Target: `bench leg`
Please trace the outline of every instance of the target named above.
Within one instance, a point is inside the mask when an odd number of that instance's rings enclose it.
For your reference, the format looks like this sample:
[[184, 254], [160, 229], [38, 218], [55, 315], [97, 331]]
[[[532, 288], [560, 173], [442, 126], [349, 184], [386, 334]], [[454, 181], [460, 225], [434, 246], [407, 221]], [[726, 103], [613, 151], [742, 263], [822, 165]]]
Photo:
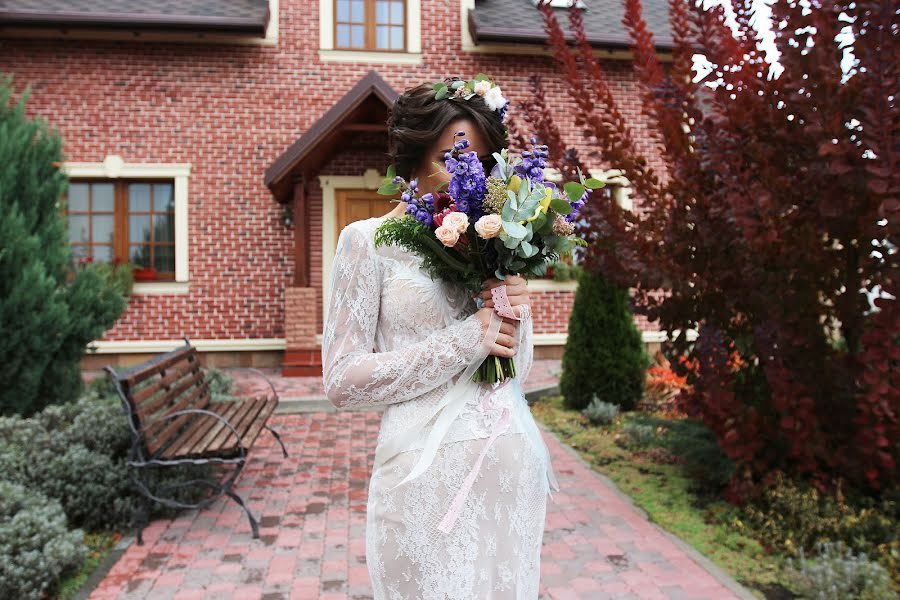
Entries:
[[267, 425], [264, 425], [265, 429], [269, 430], [273, 435], [280, 445], [283, 453], [283, 457], [287, 459], [288, 455], [285, 446], [279, 434], [275, 430], [271, 428]]
[[241, 506], [247, 515], [250, 523], [253, 539], [259, 539], [259, 532], [258, 523], [247, 506], [245, 504], [241, 497], [229, 487], [222, 490], [239, 505]]
[[141, 495], [140, 495], [137, 501], [138, 503], [135, 507], [133, 514], [133, 520], [136, 530], [137, 544], [140, 546], [144, 545], [142, 534], [144, 529], [149, 522], [150, 504], [149, 499]]

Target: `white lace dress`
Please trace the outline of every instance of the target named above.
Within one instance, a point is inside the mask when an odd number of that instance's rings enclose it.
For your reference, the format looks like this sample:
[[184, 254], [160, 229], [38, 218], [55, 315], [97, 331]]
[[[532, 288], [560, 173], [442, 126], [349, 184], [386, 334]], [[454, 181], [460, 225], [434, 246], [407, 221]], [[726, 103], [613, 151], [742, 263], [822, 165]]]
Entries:
[[465, 291], [430, 279], [417, 256], [394, 246], [374, 247], [374, 230], [385, 218], [379, 217], [351, 223], [339, 234], [321, 349], [326, 393], [337, 408], [385, 405], [369, 487], [367, 510], [366, 555], [375, 600], [436, 600], [537, 599], [547, 494], [558, 488], [545, 445], [518, 383], [526, 378], [532, 364], [532, 323], [528, 310], [519, 325], [516, 364], [518, 376], [500, 388], [471, 382], [469, 377], [487, 355], [501, 321], [496, 316], [486, 332], [475, 315], [475, 302]]

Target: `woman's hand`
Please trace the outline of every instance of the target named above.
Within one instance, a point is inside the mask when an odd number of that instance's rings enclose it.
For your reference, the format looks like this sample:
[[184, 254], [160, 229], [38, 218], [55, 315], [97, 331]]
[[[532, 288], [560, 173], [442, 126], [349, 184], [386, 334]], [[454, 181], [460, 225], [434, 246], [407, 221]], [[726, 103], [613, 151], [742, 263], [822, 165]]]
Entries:
[[483, 289], [480, 293], [480, 297], [485, 300], [484, 307], [493, 308], [494, 305], [491, 292], [492, 289], [501, 285], [506, 285], [506, 290], [510, 305], [514, 307], [521, 304], [528, 304], [530, 307], [530, 299], [528, 294], [527, 281], [522, 277], [518, 275], [507, 275], [504, 281], [494, 278], [486, 279], [483, 285]]
[[[489, 354], [503, 357], [512, 358], [516, 352], [516, 339], [518, 322], [508, 318], [497, 315], [502, 321], [496, 341], [493, 343]], [[476, 317], [482, 322], [482, 333], [487, 331], [490, 325], [491, 319], [494, 312], [493, 308], [483, 307], [475, 313]]]

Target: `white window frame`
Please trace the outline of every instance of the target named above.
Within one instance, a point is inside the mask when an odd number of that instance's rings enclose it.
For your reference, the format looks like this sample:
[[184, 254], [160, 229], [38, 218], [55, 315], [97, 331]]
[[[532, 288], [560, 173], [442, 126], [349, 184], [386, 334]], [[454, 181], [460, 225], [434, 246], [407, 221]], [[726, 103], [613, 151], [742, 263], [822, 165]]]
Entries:
[[348, 62], [386, 64], [422, 64], [421, 31], [421, 0], [406, 0], [406, 51], [394, 52], [385, 51], [371, 52], [363, 50], [351, 50], [335, 49], [334, 32], [334, 6], [335, 0], [319, 0], [319, 34], [320, 40], [318, 56], [323, 62]]
[[175, 257], [175, 281], [145, 282], [135, 282], [133, 290], [134, 294], [172, 294], [187, 293], [189, 289], [188, 230], [188, 182], [191, 164], [157, 164], [125, 163], [121, 157], [116, 155], [108, 155], [102, 163], [79, 162], [64, 162], [61, 169], [69, 178], [118, 179], [162, 179], [174, 181]]

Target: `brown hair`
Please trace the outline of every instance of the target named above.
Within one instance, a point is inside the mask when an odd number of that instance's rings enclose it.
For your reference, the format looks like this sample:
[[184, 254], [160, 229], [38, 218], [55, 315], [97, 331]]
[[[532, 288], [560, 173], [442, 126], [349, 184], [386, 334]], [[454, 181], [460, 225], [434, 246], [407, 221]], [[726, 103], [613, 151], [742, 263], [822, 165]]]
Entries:
[[[430, 84], [421, 84], [407, 90], [395, 101], [388, 119], [389, 154], [396, 167], [396, 174], [408, 180], [414, 170], [451, 122], [460, 119], [469, 119], [479, 126], [492, 153], [508, 146], [508, 132], [497, 111], [490, 109], [481, 96], [475, 96], [467, 100], [435, 100], [435, 91]], [[448, 84], [460, 78], [453, 77], [443, 80]], [[491, 157], [479, 157], [485, 160]]]

